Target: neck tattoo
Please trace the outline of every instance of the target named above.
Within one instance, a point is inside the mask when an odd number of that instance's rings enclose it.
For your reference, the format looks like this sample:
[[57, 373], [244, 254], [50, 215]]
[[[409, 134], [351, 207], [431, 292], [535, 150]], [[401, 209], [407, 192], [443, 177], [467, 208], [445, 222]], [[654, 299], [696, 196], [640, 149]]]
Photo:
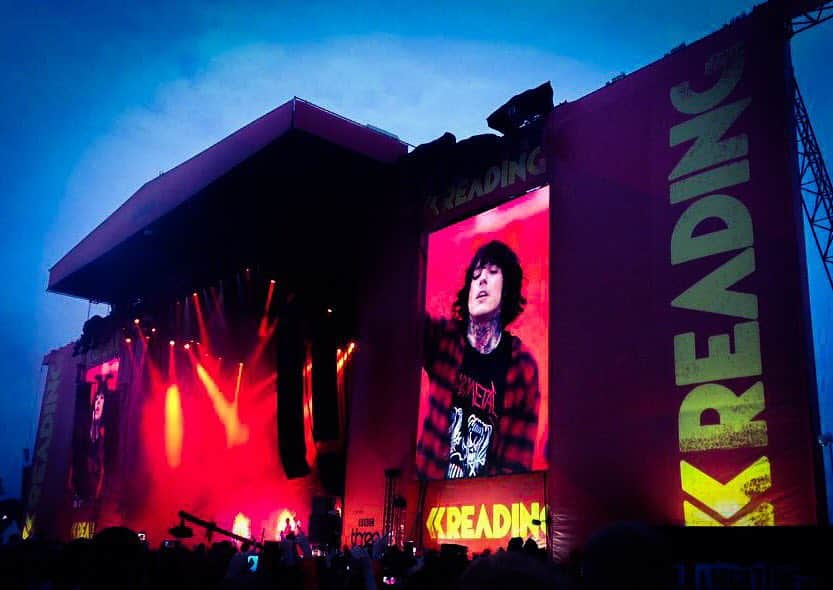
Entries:
[[472, 347], [482, 354], [489, 354], [497, 347], [501, 340], [502, 332], [499, 313], [496, 313], [489, 317], [480, 319], [469, 318], [467, 334], [468, 340]]

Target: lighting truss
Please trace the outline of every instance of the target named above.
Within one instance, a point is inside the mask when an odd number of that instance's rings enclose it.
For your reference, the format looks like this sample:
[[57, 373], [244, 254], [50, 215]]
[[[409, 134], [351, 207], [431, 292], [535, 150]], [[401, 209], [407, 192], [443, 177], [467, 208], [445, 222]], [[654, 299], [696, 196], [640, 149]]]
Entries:
[[792, 21], [792, 34], [794, 35], [833, 18], [833, 1], [825, 2], [810, 2], [807, 4], [816, 4], [816, 6], [794, 14]]
[[833, 289], [833, 185], [827, 170], [797, 83], [793, 79], [794, 97], [794, 107], [798, 145], [798, 160], [803, 208], [810, 226], [830, 284]]

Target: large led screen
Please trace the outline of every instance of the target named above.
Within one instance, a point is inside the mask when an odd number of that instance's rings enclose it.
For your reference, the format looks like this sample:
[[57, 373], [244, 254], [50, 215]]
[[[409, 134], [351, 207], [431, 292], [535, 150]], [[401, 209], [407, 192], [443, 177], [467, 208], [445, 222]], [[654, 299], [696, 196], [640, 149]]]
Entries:
[[462, 479], [546, 469], [548, 365], [549, 257], [549, 189], [543, 187], [482, 213], [431, 233], [428, 237], [423, 360], [416, 461], [416, 474], [423, 479]]

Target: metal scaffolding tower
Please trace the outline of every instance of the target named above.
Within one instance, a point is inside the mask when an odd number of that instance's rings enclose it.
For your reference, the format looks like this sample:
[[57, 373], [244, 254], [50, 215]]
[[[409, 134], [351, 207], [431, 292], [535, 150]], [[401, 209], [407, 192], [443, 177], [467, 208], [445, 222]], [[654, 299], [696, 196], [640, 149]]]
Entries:
[[810, 226], [830, 284], [833, 289], [833, 187], [827, 170], [797, 83], [794, 82], [794, 107], [798, 145], [798, 159], [803, 208]]
[[[793, 78], [793, 93], [794, 113], [796, 125], [798, 160], [802, 201], [802, 205], [809, 224], [831, 288], [833, 288], [833, 186], [797, 83]], [[833, 18], [833, 1], [809, 0], [790, 0], [782, 4], [789, 24], [791, 37]]]

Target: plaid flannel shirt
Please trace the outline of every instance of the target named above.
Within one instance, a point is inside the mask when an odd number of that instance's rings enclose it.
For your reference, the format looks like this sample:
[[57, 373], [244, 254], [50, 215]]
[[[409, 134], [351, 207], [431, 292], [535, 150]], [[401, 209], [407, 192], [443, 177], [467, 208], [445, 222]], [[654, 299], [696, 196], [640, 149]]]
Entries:
[[[429, 378], [428, 410], [423, 425], [421, 437], [417, 444], [417, 474], [422, 479], [441, 479], [446, 477], [449, 457], [449, 436], [450, 414], [453, 396], [466, 345], [465, 327], [460, 321], [427, 317], [425, 328], [424, 366]], [[531, 353], [516, 336], [504, 331], [503, 337], [511, 337], [511, 351], [503, 402], [493, 442], [495, 459], [488, 469], [489, 475], [523, 472], [531, 469], [538, 422], [540, 395], [537, 364]]]

